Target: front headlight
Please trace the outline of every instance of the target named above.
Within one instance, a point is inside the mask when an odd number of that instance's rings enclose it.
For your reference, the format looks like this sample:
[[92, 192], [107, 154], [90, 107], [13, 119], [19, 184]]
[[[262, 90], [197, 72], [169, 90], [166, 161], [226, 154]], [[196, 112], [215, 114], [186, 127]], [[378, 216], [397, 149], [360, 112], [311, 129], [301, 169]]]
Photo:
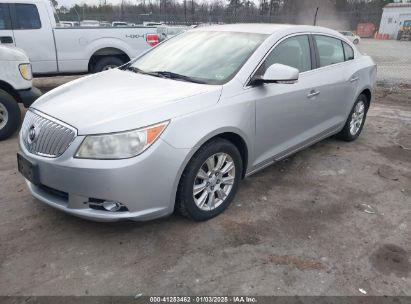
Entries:
[[140, 129], [118, 133], [86, 136], [86, 137], [79, 148], [75, 156], [76, 158], [97, 159], [125, 159], [134, 157], [140, 154], [150, 147], [158, 138], [165, 129], [169, 122], [160, 123], [155, 125]]
[[30, 63], [26, 63], [24, 64], [20, 64], [19, 66], [19, 70], [22, 77], [26, 80], [32, 80], [32, 74], [31, 65]]

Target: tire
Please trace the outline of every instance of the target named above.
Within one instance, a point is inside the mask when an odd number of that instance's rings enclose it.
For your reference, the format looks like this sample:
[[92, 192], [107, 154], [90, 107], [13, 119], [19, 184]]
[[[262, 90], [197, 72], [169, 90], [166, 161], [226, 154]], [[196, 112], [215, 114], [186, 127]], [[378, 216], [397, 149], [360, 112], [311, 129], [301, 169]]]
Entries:
[[19, 106], [17, 102], [11, 95], [4, 91], [0, 89], [0, 140], [4, 140], [8, 138], [14, 134], [20, 126], [21, 116], [21, 112]]
[[[361, 94], [356, 101], [342, 130], [336, 135], [340, 139], [349, 142], [356, 140], [360, 135], [364, 126], [366, 119], [369, 103], [368, 98], [363, 94]], [[357, 110], [363, 106], [364, 107], [361, 121], [359, 120], [359, 116]], [[354, 128], [354, 121], [356, 125]]]
[[124, 64], [124, 61], [119, 58], [110, 56], [105, 56], [98, 60], [93, 69], [93, 73], [96, 73], [101, 72], [108, 69], [118, 67]]
[[353, 42], [354, 45], [357, 45], [359, 42], [358, 38], [357, 40], [356, 38]]
[[[197, 151], [188, 164], [181, 177], [177, 193], [176, 208], [179, 213], [195, 221], [205, 221], [215, 217], [223, 212], [231, 203], [238, 189], [240, 181], [242, 177], [243, 167], [242, 159], [239, 151], [232, 143], [224, 139], [217, 138], [212, 140], [205, 144]], [[219, 168], [219, 160], [224, 160], [219, 170], [215, 173], [208, 174], [208, 179], [198, 177], [202, 168], [204, 173], [210, 173], [208, 162], [213, 156], [214, 162], [214, 169]], [[194, 190], [194, 185], [200, 189], [204, 186], [204, 190], [195, 195]], [[234, 169], [229, 169], [227, 174], [223, 172], [231, 167], [230, 163], [234, 165]], [[210, 198], [212, 197], [214, 200], [214, 206]], [[200, 208], [202, 200], [204, 205]], [[206, 195], [206, 199], [201, 199]], [[223, 182], [226, 180], [227, 184]]]

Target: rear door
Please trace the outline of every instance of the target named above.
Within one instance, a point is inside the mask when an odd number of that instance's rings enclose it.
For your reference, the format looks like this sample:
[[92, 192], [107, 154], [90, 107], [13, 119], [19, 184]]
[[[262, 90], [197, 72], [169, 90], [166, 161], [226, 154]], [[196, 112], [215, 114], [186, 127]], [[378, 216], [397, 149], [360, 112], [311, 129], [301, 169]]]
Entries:
[[43, 1], [36, 4], [22, 3], [15, 3], [10, 5], [13, 31], [16, 46], [24, 50], [28, 55], [32, 64], [34, 74], [35, 73], [53, 73], [57, 72], [57, 65], [56, 54], [53, 31], [51, 25], [48, 12]]
[[332, 130], [339, 127], [345, 123], [348, 114], [347, 109], [351, 107], [357, 91], [359, 76], [356, 69], [354, 60], [354, 53], [351, 47], [346, 43], [335, 37], [324, 35], [313, 35], [314, 45], [316, 49], [317, 63], [317, 68], [315, 72], [317, 78], [319, 95], [318, 96], [318, 109], [322, 116], [319, 120], [319, 124], [318, 129], [323, 131]]
[[0, 44], [14, 44], [14, 38], [12, 29], [11, 24], [11, 20], [10, 16], [9, 5], [5, 3], [0, 3]]

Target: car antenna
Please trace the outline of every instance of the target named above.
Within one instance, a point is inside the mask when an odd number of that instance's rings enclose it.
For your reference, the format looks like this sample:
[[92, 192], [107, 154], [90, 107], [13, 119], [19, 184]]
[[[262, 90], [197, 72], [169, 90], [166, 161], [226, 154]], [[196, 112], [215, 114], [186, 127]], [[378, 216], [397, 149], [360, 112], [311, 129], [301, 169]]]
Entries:
[[317, 19], [319, 8], [318, 6], [316, 9], [316, 11], [314, 21], [314, 26], [318, 25], [317, 24]]

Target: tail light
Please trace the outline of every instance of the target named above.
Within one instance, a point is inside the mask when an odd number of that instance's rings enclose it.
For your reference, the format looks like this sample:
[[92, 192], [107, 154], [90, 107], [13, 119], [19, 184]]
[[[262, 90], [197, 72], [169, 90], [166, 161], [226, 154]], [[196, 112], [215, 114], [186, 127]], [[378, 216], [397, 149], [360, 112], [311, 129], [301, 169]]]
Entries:
[[147, 43], [151, 45], [152, 46], [154, 46], [158, 44], [159, 42], [159, 38], [157, 34], [148, 34], [147, 33], [146, 38]]

